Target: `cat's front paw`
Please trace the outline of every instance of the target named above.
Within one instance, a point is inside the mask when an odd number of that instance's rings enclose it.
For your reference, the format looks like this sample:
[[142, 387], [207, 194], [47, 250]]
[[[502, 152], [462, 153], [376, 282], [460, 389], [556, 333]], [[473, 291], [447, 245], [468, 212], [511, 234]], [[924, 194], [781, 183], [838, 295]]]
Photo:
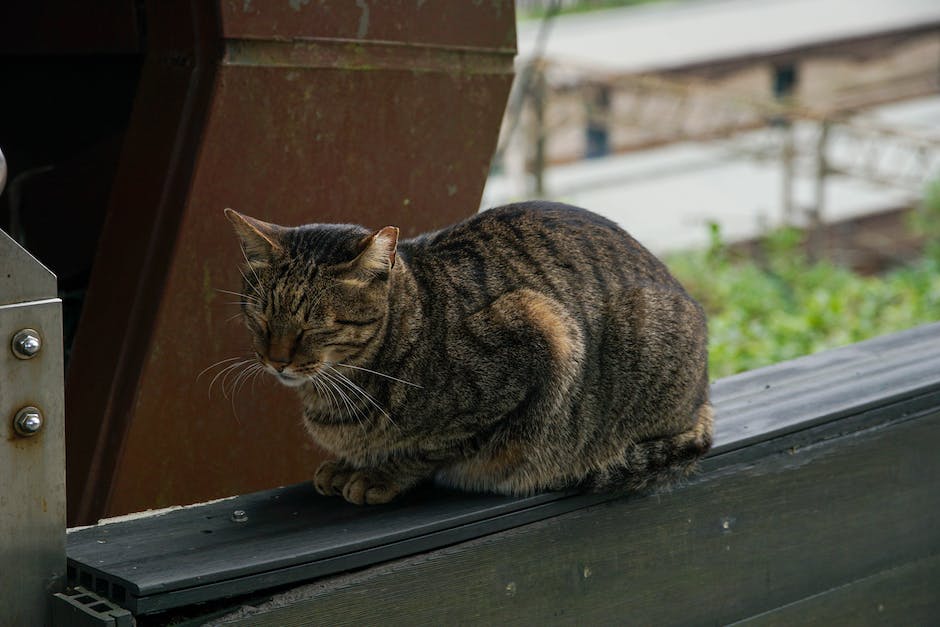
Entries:
[[338, 460], [328, 460], [321, 463], [317, 469], [313, 481], [315, 489], [321, 494], [325, 496], [333, 496], [342, 494], [344, 487], [355, 470], [354, 468], [343, 462]]
[[359, 505], [388, 503], [401, 493], [401, 486], [384, 472], [376, 470], [359, 470], [352, 473], [342, 490], [343, 497], [351, 503]]

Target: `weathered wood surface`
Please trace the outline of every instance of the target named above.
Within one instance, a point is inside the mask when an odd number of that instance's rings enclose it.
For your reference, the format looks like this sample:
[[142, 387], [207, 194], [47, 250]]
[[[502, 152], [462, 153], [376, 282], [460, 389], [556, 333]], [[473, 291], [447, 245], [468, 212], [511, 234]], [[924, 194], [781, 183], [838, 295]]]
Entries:
[[759, 459], [725, 467], [667, 495], [610, 502], [469, 542], [292, 590], [230, 616], [224, 623], [260, 625], [415, 624], [629, 624], [641, 625], [724, 624], [753, 617], [758, 624], [857, 624], [927, 624], [936, 619], [940, 541], [940, 455], [940, 410], [905, 419], [873, 423], [856, 432], [828, 437], [805, 448], [784, 447]]
[[940, 556], [935, 555], [896, 567], [733, 624], [751, 627], [789, 627], [793, 625], [817, 625], [821, 627], [836, 625], [926, 625], [940, 623]]

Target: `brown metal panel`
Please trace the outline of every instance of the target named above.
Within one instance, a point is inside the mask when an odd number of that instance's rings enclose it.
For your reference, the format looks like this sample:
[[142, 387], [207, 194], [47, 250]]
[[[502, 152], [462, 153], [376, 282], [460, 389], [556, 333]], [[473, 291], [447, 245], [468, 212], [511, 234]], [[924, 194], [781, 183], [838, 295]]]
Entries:
[[218, 21], [212, 4], [182, 0], [154, 0], [146, 6], [149, 45], [118, 171], [113, 185], [107, 218], [101, 235], [82, 316], [73, 346], [66, 382], [66, 416], [68, 514], [70, 525], [96, 520], [104, 512], [124, 437], [133, 424], [132, 406], [139, 384], [140, 365], [149, 347], [153, 322], [189, 183], [216, 62], [219, 56]]
[[515, 52], [515, 24], [513, 0], [488, 0], [484, 2], [464, 0], [334, 0], [326, 2], [306, 0], [286, 0], [278, 2], [268, 2], [261, 0], [224, 0], [221, 5], [223, 33], [228, 38], [289, 40], [317, 38], [401, 42], [410, 45], [438, 45], [450, 48], [460, 47], [479, 48]]
[[[220, 397], [218, 383], [209, 399], [209, 377], [196, 378], [204, 367], [247, 350], [247, 336], [238, 321], [225, 321], [238, 311], [218, 289], [237, 290], [241, 283], [235, 266], [241, 254], [220, 212], [227, 205], [268, 220], [291, 224], [315, 221], [359, 222], [372, 227], [397, 224], [406, 235], [445, 225], [476, 212], [512, 77], [512, 52], [502, 49], [468, 51], [460, 47], [471, 37], [455, 37], [457, 48], [316, 40], [284, 42], [270, 24], [243, 22], [240, 36], [252, 39], [222, 40], [221, 54], [193, 57], [220, 61], [220, 68], [196, 65], [191, 77], [213, 75], [212, 91], [203, 101], [186, 91], [189, 112], [178, 106], [154, 125], [157, 73], [149, 79], [150, 90], [132, 121], [132, 129], [151, 128], [156, 136], [176, 127], [177, 137], [140, 137], [141, 144], [174, 145], [173, 157], [159, 162], [177, 166], [177, 194], [158, 199], [159, 183], [140, 171], [122, 171], [127, 196], [116, 191], [93, 281], [96, 300], [78, 332], [90, 368], [89, 348], [115, 315], [131, 319], [119, 328], [120, 348], [104, 347], [101, 370], [70, 369], [70, 385], [78, 412], [70, 456], [70, 486], [73, 523], [147, 508], [192, 502], [305, 480], [321, 458], [301, 431], [298, 405], [292, 393], [266, 380], [244, 387], [234, 401]], [[498, 15], [503, 33], [514, 31], [511, 4], [476, 6], [475, 12]], [[447, 3], [436, 8], [444, 24], [465, 12], [470, 3]], [[407, 23], [415, 10], [402, 4], [394, 19]], [[132, 202], [136, 176], [145, 176], [140, 202]], [[83, 398], [92, 378], [100, 382], [93, 401]], [[168, 95], [171, 106], [182, 93], [177, 80]], [[389, 15], [376, 9], [372, 23], [378, 28]], [[325, 5], [345, 12], [348, 3], [339, 0]], [[205, 127], [194, 121], [202, 107], [206, 110]], [[113, 275], [103, 263], [122, 265]], [[251, 6], [274, 6], [256, 1]]]

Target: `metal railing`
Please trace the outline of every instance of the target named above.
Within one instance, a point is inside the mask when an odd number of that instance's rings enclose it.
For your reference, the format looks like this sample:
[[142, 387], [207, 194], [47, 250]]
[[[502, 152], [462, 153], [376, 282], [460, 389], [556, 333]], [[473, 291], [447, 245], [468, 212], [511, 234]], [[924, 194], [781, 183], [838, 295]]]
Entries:
[[[611, 75], [541, 61], [526, 70], [534, 73], [518, 139], [503, 138], [504, 145], [514, 141], [532, 181], [532, 193], [545, 194], [545, 169], [551, 165], [592, 156], [591, 129], [600, 129], [604, 137], [604, 152], [627, 152], [681, 142], [727, 140], [729, 156], [777, 161], [782, 171], [783, 222], [794, 223], [798, 218], [793, 189], [797, 175], [815, 178], [816, 205], [808, 209], [817, 221], [823, 217], [826, 183], [831, 176], [848, 176], [910, 192], [912, 200], [919, 199], [927, 182], [940, 175], [940, 137], [863, 119], [858, 115], [865, 100], [856, 89], [849, 98], [820, 109], [802, 106], [788, 99], [758, 98], [734, 93], [706, 80], [686, 77], [681, 81], [655, 75]], [[550, 149], [553, 142], [567, 142], [569, 149], [561, 154]], [[924, 75], [911, 76], [911, 83], [926, 84]]]

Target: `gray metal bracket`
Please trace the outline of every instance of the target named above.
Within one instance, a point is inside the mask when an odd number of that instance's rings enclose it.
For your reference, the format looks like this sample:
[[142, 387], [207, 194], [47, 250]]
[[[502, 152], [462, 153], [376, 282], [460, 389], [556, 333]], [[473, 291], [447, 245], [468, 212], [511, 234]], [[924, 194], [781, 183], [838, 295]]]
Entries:
[[135, 623], [131, 612], [116, 605], [92, 592], [81, 587], [77, 587], [67, 593], [56, 593], [53, 598], [52, 611], [52, 627], [132, 627]]
[[[55, 276], [5, 233], [0, 230], [0, 621], [3, 625], [28, 626], [49, 624], [49, 595], [61, 589], [65, 573], [65, 477], [63, 347], [61, 302], [57, 297]], [[5, 177], [5, 163], [0, 154], [0, 184]]]

